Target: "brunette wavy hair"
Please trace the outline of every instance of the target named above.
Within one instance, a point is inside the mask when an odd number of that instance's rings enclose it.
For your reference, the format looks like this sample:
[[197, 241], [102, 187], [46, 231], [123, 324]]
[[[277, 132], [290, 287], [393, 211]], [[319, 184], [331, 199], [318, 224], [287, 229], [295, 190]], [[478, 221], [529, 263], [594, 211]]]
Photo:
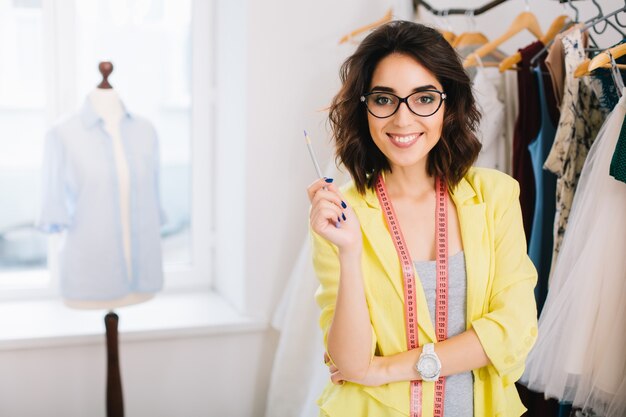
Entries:
[[480, 118], [471, 89], [470, 80], [457, 53], [438, 31], [432, 28], [409, 21], [393, 21], [376, 29], [363, 40], [354, 53], [343, 64], [340, 69], [341, 89], [333, 99], [330, 108], [329, 119], [336, 146], [336, 161], [344, 164], [354, 179], [357, 190], [363, 195], [367, 188], [372, 188], [379, 174], [391, 170], [388, 160], [374, 143], [369, 131], [366, 106], [360, 100], [360, 96], [368, 92], [374, 70], [381, 60], [392, 53], [399, 53], [412, 57], [436, 77], [446, 94], [445, 109], [441, 138], [428, 155], [427, 168], [428, 174], [443, 177], [450, 188], [456, 185], [468, 171], [481, 149], [481, 145], [475, 134]]

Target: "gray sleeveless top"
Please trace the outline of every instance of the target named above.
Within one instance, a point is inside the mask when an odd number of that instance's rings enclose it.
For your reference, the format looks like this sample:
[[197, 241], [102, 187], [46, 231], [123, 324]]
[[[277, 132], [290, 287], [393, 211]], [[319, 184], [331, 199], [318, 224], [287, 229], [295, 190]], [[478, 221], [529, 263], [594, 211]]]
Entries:
[[[464, 254], [462, 251], [448, 258], [449, 274], [448, 281], [448, 338], [466, 331], [466, 301], [467, 287]], [[471, 371], [446, 377], [444, 408], [444, 417], [473, 417], [473, 375]], [[434, 325], [435, 313], [436, 267], [436, 261], [415, 261], [414, 266], [423, 287], [429, 309], [430, 317]]]

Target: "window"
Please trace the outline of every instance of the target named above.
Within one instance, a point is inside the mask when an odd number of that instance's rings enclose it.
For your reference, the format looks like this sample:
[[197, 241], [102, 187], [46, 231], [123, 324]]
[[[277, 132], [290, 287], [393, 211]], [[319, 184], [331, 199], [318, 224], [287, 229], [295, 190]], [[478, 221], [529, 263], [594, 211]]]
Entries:
[[101, 76], [97, 69], [99, 61], [110, 60], [115, 67], [109, 81], [119, 94], [129, 111], [137, 113], [151, 120], [159, 135], [161, 163], [161, 198], [167, 221], [162, 231], [164, 264], [188, 265], [191, 261], [190, 242], [190, 211], [191, 163], [190, 159], [191, 95], [191, 0], [121, 1], [82, 0], [76, 2], [76, 33], [80, 34], [76, 39], [76, 53], [77, 103], [82, 104], [86, 94], [100, 82]]
[[[35, 2], [0, 0], [0, 86], [0, 191], [2, 206], [0, 213], [0, 272], [41, 269], [46, 263], [46, 238], [32, 227], [33, 221], [39, 201], [39, 169], [46, 115], [45, 106], [43, 35], [43, 17], [41, 5]], [[2, 280], [5, 285], [19, 285], [18, 279], [25, 279], [25, 274], [20, 274], [18, 278], [8, 279]], [[30, 284], [42, 283], [41, 276], [31, 276]]]
[[210, 13], [195, 13], [196, 9], [206, 11], [206, 4], [189, 0], [77, 0], [70, 2], [35, 0], [0, 0], [0, 117], [0, 194], [3, 198], [0, 213], [0, 289], [34, 289], [55, 291], [46, 268], [48, 257], [47, 237], [32, 227], [40, 206], [40, 170], [45, 132], [57, 119], [78, 111], [88, 93], [102, 80], [97, 68], [100, 61], [113, 61], [114, 70], [109, 80], [130, 112], [146, 117], [154, 124], [159, 137], [161, 162], [161, 202], [168, 221], [162, 229], [164, 267], [167, 287], [209, 285], [211, 254], [210, 193], [211, 189], [210, 128], [211, 72], [207, 58], [198, 59], [196, 51], [212, 51], [211, 38], [196, 28], [210, 26]]

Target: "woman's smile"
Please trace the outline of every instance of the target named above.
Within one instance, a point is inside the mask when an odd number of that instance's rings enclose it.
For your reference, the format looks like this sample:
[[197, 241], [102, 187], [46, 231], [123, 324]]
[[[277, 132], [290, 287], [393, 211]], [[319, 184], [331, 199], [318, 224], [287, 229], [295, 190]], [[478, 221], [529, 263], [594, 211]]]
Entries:
[[403, 148], [407, 148], [413, 145], [423, 134], [423, 131], [418, 133], [403, 134], [391, 133], [386, 134], [390, 139], [391, 142], [398, 147]]

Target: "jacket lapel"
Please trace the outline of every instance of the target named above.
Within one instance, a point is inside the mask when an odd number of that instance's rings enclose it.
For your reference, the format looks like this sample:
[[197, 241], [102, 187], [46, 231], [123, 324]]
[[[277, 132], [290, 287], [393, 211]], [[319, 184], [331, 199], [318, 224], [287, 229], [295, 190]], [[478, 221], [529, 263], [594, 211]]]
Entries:
[[466, 326], [482, 314], [484, 297], [486, 293], [491, 267], [491, 261], [488, 229], [487, 224], [485, 203], [478, 200], [476, 193], [467, 180], [462, 179], [450, 195], [456, 206], [459, 220], [461, 236], [465, 255], [467, 279], [467, 307]]
[[373, 194], [377, 207], [367, 206], [359, 206], [353, 207], [359, 219], [365, 240], [364, 245], [369, 244], [377, 258], [382, 265], [396, 293], [402, 300], [404, 297], [401, 267], [394, 245], [386, 225], [384, 217], [375, 194]]
[[[399, 258], [389, 231], [375, 191], [369, 189], [364, 197], [366, 205], [358, 205], [353, 207], [360, 221], [362, 230], [365, 238], [383, 267], [390, 282], [399, 298], [404, 302], [404, 279]], [[436, 340], [435, 332], [432, 323], [424, 291], [418, 276], [416, 274], [415, 279], [416, 300], [418, 309], [418, 325], [431, 341]]]

